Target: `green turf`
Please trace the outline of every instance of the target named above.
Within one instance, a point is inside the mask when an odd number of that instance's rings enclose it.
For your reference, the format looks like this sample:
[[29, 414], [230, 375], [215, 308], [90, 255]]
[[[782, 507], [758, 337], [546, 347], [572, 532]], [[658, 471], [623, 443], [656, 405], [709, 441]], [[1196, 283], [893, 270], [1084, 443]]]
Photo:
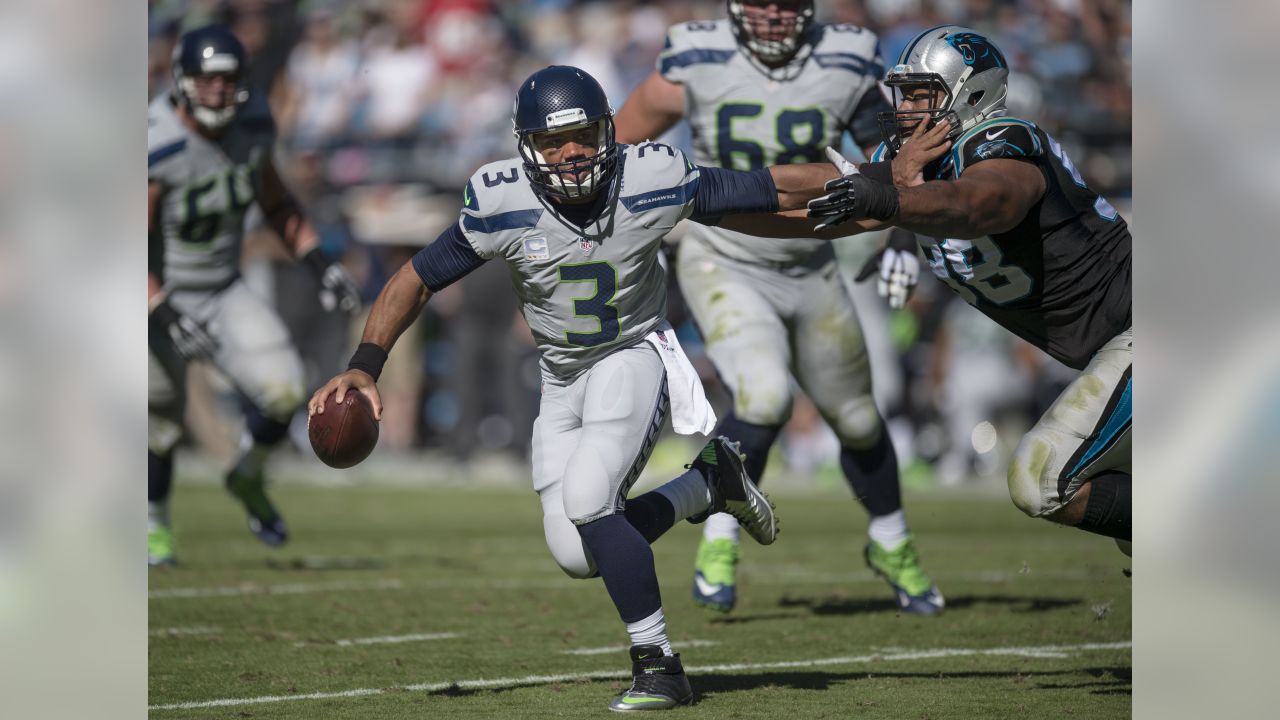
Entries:
[[[568, 580], [555, 566], [543, 544], [539, 503], [530, 491], [283, 487], [275, 493], [294, 537], [285, 549], [266, 549], [251, 536], [237, 507], [215, 486], [178, 486], [173, 502], [180, 566], [150, 571], [150, 699], [151, 705], [384, 688], [385, 694], [193, 709], [152, 709], [152, 718], [407, 718], [602, 717], [623, 679], [583, 679], [582, 674], [628, 670], [625, 651], [593, 655], [566, 654], [564, 650], [626, 645], [626, 637], [601, 582]], [[716, 642], [683, 651], [686, 667], [795, 661], [791, 668], [710, 670], [691, 674], [697, 705], [674, 711], [681, 718], [1113, 718], [1130, 716], [1130, 650], [1065, 650], [1036, 657], [1008, 654], [892, 659], [894, 655], [928, 650], [1058, 646], [1127, 642], [1131, 634], [1130, 582], [1120, 572], [1129, 562], [1109, 541], [1027, 519], [1001, 498], [907, 496], [907, 510], [925, 566], [948, 599], [948, 611], [938, 619], [898, 616], [888, 589], [860, 564], [866, 517], [844, 494], [778, 498], [782, 535], [772, 547], [744, 546], [739, 607], [726, 617], [693, 607], [689, 594], [698, 528], [681, 524], [654, 546], [672, 639]], [[400, 686], [564, 674], [574, 679], [486, 689], [404, 690]], [[338, 645], [338, 640], [449, 632], [461, 637], [398, 644]], [[812, 665], [805, 661], [879, 654], [889, 659]], [[185, 597], [190, 588], [239, 588], [219, 597]]]

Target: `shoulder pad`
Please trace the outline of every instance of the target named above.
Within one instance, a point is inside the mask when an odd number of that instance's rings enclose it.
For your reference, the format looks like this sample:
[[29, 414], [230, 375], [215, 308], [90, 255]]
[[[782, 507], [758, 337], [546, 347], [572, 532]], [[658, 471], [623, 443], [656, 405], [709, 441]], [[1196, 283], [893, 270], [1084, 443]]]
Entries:
[[149, 179], [161, 180], [178, 165], [187, 145], [187, 131], [181, 124], [168, 103], [167, 95], [163, 95], [151, 103], [148, 108], [148, 169]]
[[619, 193], [625, 202], [627, 198], [678, 187], [684, 183], [689, 175], [696, 172], [696, 166], [678, 149], [664, 143], [646, 142], [622, 146], [621, 171], [623, 175]]
[[883, 61], [880, 56], [878, 36], [873, 32], [859, 26], [850, 24], [823, 25], [817, 29], [819, 36], [813, 52], [813, 60], [819, 67], [833, 69], [845, 70], [863, 75], [871, 75], [879, 79], [884, 75]]
[[540, 217], [543, 209], [534, 195], [522, 171], [522, 161], [517, 157], [484, 165], [472, 175], [463, 192], [462, 222], [465, 230], [489, 233], [535, 225]]
[[737, 52], [737, 45], [726, 20], [710, 21], [693, 21], [672, 26], [668, 31], [664, 47], [656, 62], [658, 72], [671, 82], [683, 82], [690, 68], [699, 65], [722, 65], [729, 62]]
[[1032, 159], [1042, 155], [1043, 151], [1036, 126], [1029, 122], [1013, 118], [996, 118], [980, 124], [960, 137], [950, 155], [954, 168], [954, 176], [958, 178], [964, 168], [987, 159]]

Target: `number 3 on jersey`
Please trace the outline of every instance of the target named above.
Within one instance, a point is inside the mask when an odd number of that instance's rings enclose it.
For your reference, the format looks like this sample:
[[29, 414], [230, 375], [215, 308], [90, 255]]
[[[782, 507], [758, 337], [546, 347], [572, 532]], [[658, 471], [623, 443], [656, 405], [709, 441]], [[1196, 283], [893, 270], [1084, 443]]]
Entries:
[[[826, 138], [824, 113], [819, 107], [789, 108], [781, 110], [775, 119], [775, 136], [780, 149], [769, 164], [785, 164], [811, 162], [823, 162], [822, 146]], [[762, 114], [763, 106], [757, 103], [724, 103], [718, 109], [716, 115], [716, 145], [717, 159], [722, 167], [740, 170], [756, 170], [765, 166], [765, 148], [758, 142], [734, 137], [734, 120], [754, 118]]]
[[617, 291], [617, 271], [609, 262], [598, 261], [580, 264], [566, 264], [558, 267], [559, 282], [564, 283], [590, 282], [594, 284], [594, 293], [588, 296], [579, 296], [572, 299], [575, 318], [594, 318], [599, 324], [599, 331], [588, 333], [565, 331], [566, 340], [571, 344], [584, 347], [593, 347], [615, 341], [619, 335], [618, 309], [611, 303]]

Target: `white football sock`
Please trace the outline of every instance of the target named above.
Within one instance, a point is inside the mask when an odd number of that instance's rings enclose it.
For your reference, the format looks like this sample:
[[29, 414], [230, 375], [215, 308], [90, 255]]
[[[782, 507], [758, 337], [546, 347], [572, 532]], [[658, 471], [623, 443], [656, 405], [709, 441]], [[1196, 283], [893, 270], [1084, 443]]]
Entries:
[[907, 539], [908, 531], [904, 513], [901, 509], [892, 513], [880, 516], [872, 517], [869, 524], [869, 534], [872, 540], [878, 543], [884, 550], [892, 550], [896, 548]]
[[737, 520], [731, 515], [727, 513], [715, 513], [709, 517], [704, 526], [703, 538], [709, 541], [721, 539], [728, 539], [736, 544], [740, 542], [740, 528]]
[[660, 607], [654, 614], [637, 622], [625, 624], [633, 646], [642, 645], [655, 645], [662, 648], [664, 655], [671, 656], [673, 652], [667, 635], [665, 619], [663, 611]]
[[159, 527], [169, 527], [169, 514], [168, 499], [165, 500], [148, 502], [148, 531], [153, 530]]
[[707, 482], [701, 472], [695, 469], [690, 469], [679, 477], [659, 487], [654, 490], [669, 500], [675, 509], [675, 517], [681, 520], [705, 511], [710, 506], [711, 498]]

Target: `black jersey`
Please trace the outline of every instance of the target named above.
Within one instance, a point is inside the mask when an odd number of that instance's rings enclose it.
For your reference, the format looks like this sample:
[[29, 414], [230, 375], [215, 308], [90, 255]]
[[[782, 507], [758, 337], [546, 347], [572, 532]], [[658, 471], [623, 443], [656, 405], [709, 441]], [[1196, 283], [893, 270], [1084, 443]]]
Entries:
[[[1131, 325], [1131, 237], [1126, 223], [1104, 198], [1089, 188], [1058, 142], [1032, 123], [1012, 118], [996, 118], [980, 124], [960, 137], [930, 179], [954, 180], [973, 164], [992, 158], [1018, 159], [1034, 163], [1045, 177], [1046, 192], [1019, 224], [1008, 232], [967, 240], [918, 237], [933, 273], [969, 302], [998, 323], [1070, 367], [1082, 370], [1099, 347]], [[883, 158], [883, 144], [872, 159]]]

